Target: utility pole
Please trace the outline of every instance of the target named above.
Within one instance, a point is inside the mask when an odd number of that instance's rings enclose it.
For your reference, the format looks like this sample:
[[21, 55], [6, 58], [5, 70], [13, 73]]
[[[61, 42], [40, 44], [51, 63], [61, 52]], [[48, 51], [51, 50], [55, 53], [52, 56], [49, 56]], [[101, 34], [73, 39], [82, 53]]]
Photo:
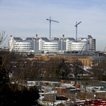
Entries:
[[81, 22], [81, 20], [78, 24], [77, 21], [75, 26], [76, 28], [76, 41], [77, 39], [77, 27]]
[[49, 39], [51, 39], [51, 22], [54, 22], [59, 23], [59, 22], [51, 19], [51, 17], [48, 18], [50, 19], [45, 19], [49, 21]]

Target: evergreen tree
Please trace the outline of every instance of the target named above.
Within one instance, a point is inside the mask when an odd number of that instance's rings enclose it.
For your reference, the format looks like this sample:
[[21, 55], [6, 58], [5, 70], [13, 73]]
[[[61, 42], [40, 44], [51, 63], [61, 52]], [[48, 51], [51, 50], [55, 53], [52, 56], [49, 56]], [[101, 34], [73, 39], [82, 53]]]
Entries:
[[[7, 71], [3, 65], [2, 66], [3, 61], [1, 60], [3, 60], [1, 56], [0, 57], [0, 106], [10, 106], [8, 105], [13, 106], [32, 106], [34, 103], [34, 102], [35, 100], [36, 102], [39, 97], [39, 93], [36, 87], [31, 87], [33, 88], [28, 89], [25, 87], [24, 86], [22, 90], [19, 89], [17, 84], [11, 84], [9, 79], [9, 75]], [[34, 104], [37, 104], [37, 102], [36, 103]]]

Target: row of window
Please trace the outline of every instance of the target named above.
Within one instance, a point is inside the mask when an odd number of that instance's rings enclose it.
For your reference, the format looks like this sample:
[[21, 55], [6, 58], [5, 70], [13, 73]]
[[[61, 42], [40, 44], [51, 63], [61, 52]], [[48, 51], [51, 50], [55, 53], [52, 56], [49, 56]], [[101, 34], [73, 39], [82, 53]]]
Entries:
[[48, 46], [44, 45], [41, 47], [60, 47], [58, 46], [52, 46], [54, 45]]
[[43, 44], [46, 45], [59, 45], [57, 44]]
[[32, 45], [30, 44], [17, 44], [19, 43], [15, 44], [16, 45], [21, 45], [19, 46], [24, 45]]
[[58, 48], [43, 48], [43, 50], [52, 50], [53, 49], [58, 50]]
[[16, 45], [13, 47], [31, 47], [31, 45]]
[[14, 50], [17, 49], [24, 49], [22, 50], [27, 49], [28, 49], [28, 50], [33, 48], [14, 48]]

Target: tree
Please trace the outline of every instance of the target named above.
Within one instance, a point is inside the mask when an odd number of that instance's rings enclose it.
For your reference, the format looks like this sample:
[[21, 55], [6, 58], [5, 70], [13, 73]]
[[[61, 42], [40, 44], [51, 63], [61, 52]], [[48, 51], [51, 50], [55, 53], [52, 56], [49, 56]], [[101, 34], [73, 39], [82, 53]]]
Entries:
[[[18, 105], [22, 106], [21, 105], [25, 106], [23, 105], [32, 106], [34, 102], [34, 101], [38, 99], [39, 97], [39, 93], [36, 87], [32, 87], [31, 89], [27, 89], [27, 88], [23, 86], [21, 88], [23, 89], [19, 89], [18, 84], [11, 84], [10, 79], [9, 81], [9, 76], [8, 72], [5, 68], [6, 63], [4, 66], [3, 63], [3, 59], [1, 58], [4, 58], [0, 56], [0, 106], [8, 106], [6, 105], [15, 106], [20, 106]], [[37, 101], [35, 104], [37, 105]]]
[[92, 67], [89, 71], [93, 72], [94, 78], [98, 80], [106, 80], [106, 60], [104, 60], [102, 61], [97, 64], [93, 66]]
[[64, 62], [66, 61], [62, 58], [52, 58], [48, 61], [44, 63], [46, 64], [43, 66], [45, 66], [46, 74], [45, 72], [46, 77], [54, 79], [60, 79], [60, 78], [64, 79], [68, 72], [68, 65]]
[[[58, 57], [58, 59], [56, 58], [52, 59], [51, 59], [45, 63], [45, 71], [46, 69], [45, 73], [46, 77], [50, 78], [55, 79], [59, 77], [59, 73], [57, 72], [59, 72], [58, 67], [61, 61]], [[58, 73], [58, 74], [57, 75], [57, 73]]]
[[63, 58], [61, 62], [59, 65], [59, 71], [61, 75], [62, 80], [63, 79], [67, 78], [67, 75], [70, 74], [71, 70], [70, 65], [70, 63], [65, 61]]
[[78, 74], [83, 74], [83, 66], [80, 60], [75, 60], [72, 64], [72, 73], [74, 74], [75, 78], [75, 85], [77, 82], [78, 78]]

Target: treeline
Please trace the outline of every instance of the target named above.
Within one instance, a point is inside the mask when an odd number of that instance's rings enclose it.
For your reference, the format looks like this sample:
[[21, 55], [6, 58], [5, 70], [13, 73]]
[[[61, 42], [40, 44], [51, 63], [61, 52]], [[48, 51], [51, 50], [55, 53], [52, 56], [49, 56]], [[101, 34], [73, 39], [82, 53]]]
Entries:
[[92, 72], [92, 76], [93, 76], [95, 80], [106, 81], [106, 60], [104, 60], [102, 61], [98, 63], [97, 63], [93, 66], [92, 67], [89, 71]]
[[[104, 80], [105, 82], [106, 78], [106, 60], [102, 61], [101, 61], [98, 63], [97, 63], [90, 68], [92, 69], [90, 69], [86, 72], [84, 71], [84, 67], [82, 63], [80, 63], [82, 62], [76, 59], [77, 60], [75, 60], [71, 63], [70, 63], [63, 58], [50, 58], [48, 61], [30, 60], [23, 58], [19, 57], [21, 56], [16, 56], [15, 58], [14, 56], [13, 62], [11, 64], [11, 70], [13, 74], [12, 80], [27, 80], [44, 79], [67, 79], [67, 76], [70, 74], [74, 74], [75, 78], [73, 79], [77, 80], [79, 79], [86, 80], [90, 80], [92, 77], [92, 80]], [[89, 75], [86, 77], [81, 77], [85, 74]], [[80, 73], [80, 77], [78, 76]]]
[[33, 60], [23, 59], [19, 60], [16, 62], [14, 64], [12, 68], [12, 74], [13, 72], [12, 80], [16, 81], [19, 80], [17, 81], [22, 80], [20, 81], [25, 80], [29, 80], [44, 79], [66, 79], [68, 74], [72, 73], [76, 76], [80, 73], [82, 72], [83, 74], [83, 66], [81, 62], [79, 61], [78, 60], [72, 63], [67, 62], [62, 58], [51, 58], [50, 60], [46, 61]]
[[67, 75], [71, 73], [75, 75], [76, 76], [81, 73], [83, 74], [83, 67], [82, 63], [78, 60], [76, 60], [72, 63], [67, 62], [65, 59], [61, 58], [52, 58], [47, 61], [41, 61], [33, 59], [34, 60], [28, 60], [28, 59], [23, 57], [23, 55], [17, 54], [13, 52], [13, 53], [8, 52], [6, 53], [1, 53], [1, 54], [3, 58], [3, 64], [10, 75], [12, 75], [11, 77], [11, 81], [24, 81], [38, 79], [46, 78], [47, 79], [63, 79], [67, 77]]
[[94, 80], [106, 80], [106, 61], [102, 61], [98, 63], [91, 67], [88, 72], [86, 72], [84, 71], [84, 67], [82, 63], [78, 60], [75, 60], [71, 63], [67, 62], [64, 58], [51, 58], [47, 61], [35, 60], [28, 60], [28, 59], [23, 57], [22, 55], [14, 53], [6, 52], [8, 53], [1, 53], [3, 58], [3, 64], [10, 75], [12, 75], [11, 80], [14, 81], [23, 81], [39, 79], [66, 79], [68, 74], [74, 74], [76, 81], [78, 78], [79, 73], [80, 75], [80, 76], [84, 74], [88, 74], [88, 76], [84, 78], [83, 79], [83, 80], [90, 79], [90, 77], [93, 77]]

